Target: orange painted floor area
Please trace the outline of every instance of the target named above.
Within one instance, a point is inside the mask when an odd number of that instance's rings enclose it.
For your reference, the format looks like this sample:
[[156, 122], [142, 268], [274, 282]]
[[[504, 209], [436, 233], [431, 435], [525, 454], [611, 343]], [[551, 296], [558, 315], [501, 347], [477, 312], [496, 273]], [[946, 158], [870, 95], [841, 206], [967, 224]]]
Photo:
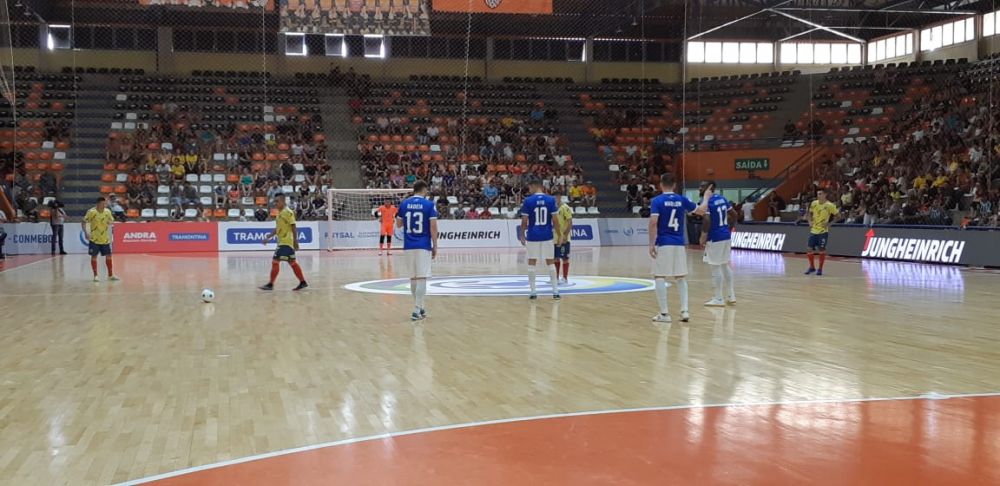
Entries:
[[773, 405], [719, 406], [577, 415], [468, 426], [330, 446], [184, 474], [152, 483], [159, 485], [534, 485], [907, 485], [922, 484], [945, 485], [1000, 484], [1000, 396], [939, 399], [909, 399]]

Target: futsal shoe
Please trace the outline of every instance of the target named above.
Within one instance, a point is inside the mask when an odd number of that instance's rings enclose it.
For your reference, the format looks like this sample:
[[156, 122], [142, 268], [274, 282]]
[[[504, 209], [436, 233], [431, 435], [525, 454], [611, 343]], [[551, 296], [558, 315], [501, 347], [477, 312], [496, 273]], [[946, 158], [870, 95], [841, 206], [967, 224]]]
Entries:
[[690, 315], [688, 311], [684, 310], [685, 311], [681, 311], [681, 321], [684, 322], [689, 322], [690, 318]]
[[805, 273], [805, 275], [810, 275], [817, 272], [818, 271], [814, 268], [810, 267]]
[[427, 314], [425, 309], [421, 308], [420, 311], [421, 318], [426, 318]]
[[716, 298], [714, 298], [704, 303], [705, 306], [714, 307], [723, 307], [727, 304], [722, 299]]
[[553, 299], [557, 301], [561, 300], [561, 296], [559, 293], [555, 293], [554, 295], [553, 293]]
[[425, 319], [425, 315], [417, 311], [415, 311], [411, 313], [411, 321], [417, 321]]
[[537, 295], [535, 294], [530, 294], [529, 296], [529, 300], [537, 300]]
[[727, 297], [726, 302], [727, 305], [735, 305], [737, 301], [735, 296], [734, 295], [732, 296]]
[[652, 317], [652, 322], [666, 323], [670, 323], [673, 321], [672, 320], [669, 314], [657, 314]]
[[268, 283], [257, 288], [261, 289], [259, 290], [268, 291], [272, 291], [274, 288], [273, 283]]
[[816, 276], [822, 276], [823, 274], [823, 270], [821, 269], [816, 271]]
[[108, 277], [109, 282], [110, 281], [119, 281], [122, 280], [118, 277], [114, 275], [112, 275]]
[[292, 290], [295, 291], [300, 291], [305, 289], [308, 288], [308, 283], [304, 281], [302, 281]]
[[93, 278], [93, 282], [97, 283], [100, 282], [99, 276], [95, 275]]

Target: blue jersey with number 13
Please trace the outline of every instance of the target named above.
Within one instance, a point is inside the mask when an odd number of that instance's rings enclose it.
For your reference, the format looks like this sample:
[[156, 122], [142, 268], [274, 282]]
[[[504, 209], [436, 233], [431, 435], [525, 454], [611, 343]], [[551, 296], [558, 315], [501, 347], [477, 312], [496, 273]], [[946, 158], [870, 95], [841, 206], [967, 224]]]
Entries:
[[529, 196], [525, 199], [521, 211], [521, 216], [527, 216], [528, 222], [526, 233], [526, 241], [546, 241], [553, 240], [553, 230], [552, 219], [557, 211], [556, 201], [554, 197], [543, 193], [537, 193]]
[[696, 209], [696, 204], [684, 196], [670, 192], [658, 195], [652, 200], [650, 208], [651, 213], [658, 216], [656, 246], [684, 246], [684, 234], [686, 226], [686, 214]]
[[400, 205], [396, 218], [403, 221], [404, 243], [404, 250], [417, 249], [432, 250], [432, 245], [430, 225], [430, 220], [437, 219], [438, 214], [434, 203], [426, 198], [419, 196], [414, 196], [404, 200]]

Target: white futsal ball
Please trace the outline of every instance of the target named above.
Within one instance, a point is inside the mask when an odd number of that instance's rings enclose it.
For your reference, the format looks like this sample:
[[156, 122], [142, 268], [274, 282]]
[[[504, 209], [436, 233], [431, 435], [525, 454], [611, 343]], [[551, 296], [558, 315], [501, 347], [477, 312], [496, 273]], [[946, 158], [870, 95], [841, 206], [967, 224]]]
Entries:
[[214, 301], [215, 297], [214, 292], [210, 289], [205, 288], [201, 294], [201, 299], [206, 303], [210, 303]]

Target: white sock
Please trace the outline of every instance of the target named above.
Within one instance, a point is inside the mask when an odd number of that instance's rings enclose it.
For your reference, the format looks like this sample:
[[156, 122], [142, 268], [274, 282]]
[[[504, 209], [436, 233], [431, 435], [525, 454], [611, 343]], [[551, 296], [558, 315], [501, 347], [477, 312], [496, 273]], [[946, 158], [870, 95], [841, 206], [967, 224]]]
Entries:
[[668, 314], [667, 284], [665, 279], [661, 278], [655, 278], [655, 293], [659, 306], [660, 314]]
[[732, 270], [728, 263], [721, 266], [722, 275], [726, 285], [727, 293], [727, 298], [735, 299], [735, 294], [734, 275]]
[[681, 278], [676, 280], [676, 284], [680, 295], [680, 301], [681, 311], [684, 312], [688, 311], [688, 284], [685, 278]]
[[416, 302], [416, 298], [418, 285], [419, 280], [415, 279], [411, 279], [410, 287], [411, 295], [414, 299], [415, 303]]
[[416, 306], [421, 309], [423, 309], [425, 304], [426, 288], [427, 283], [425, 279], [421, 279], [417, 281], [416, 300]]
[[720, 265], [711, 265], [712, 278], [714, 289], [714, 300], [722, 300], [723, 272]]
[[530, 290], [531, 294], [536, 294], [536, 275], [537, 271], [536, 267], [533, 265], [528, 267], [528, 277]]
[[550, 280], [553, 290], [553, 294], [559, 294], [558, 285], [558, 272], [555, 265], [549, 265], [548, 267]]

